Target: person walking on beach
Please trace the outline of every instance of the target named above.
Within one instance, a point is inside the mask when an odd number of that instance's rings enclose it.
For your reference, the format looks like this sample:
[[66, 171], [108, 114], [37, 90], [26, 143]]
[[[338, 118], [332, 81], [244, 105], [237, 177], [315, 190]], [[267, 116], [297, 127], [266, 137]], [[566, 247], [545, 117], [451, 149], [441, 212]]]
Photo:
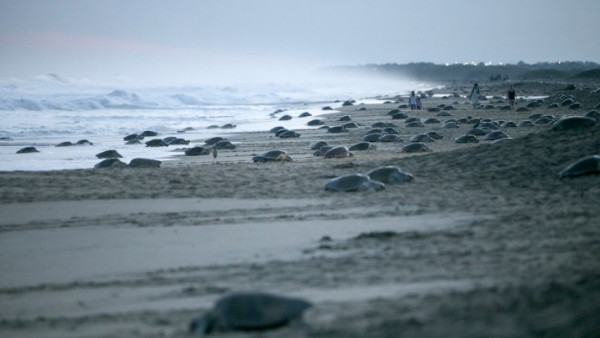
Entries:
[[477, 107], [480, 96], [480, 91], [477, 83], [475, 83], [473, 87], [469, 97], [471, 102], [473, 106], [473, 108], [476, 108]]
[[516, 96], [516, 92], [513, 87], [514, 86], [510, 85], [507, 95], [508, 100], [512, 110], [514, 107]]
[[413, 110], [417, 109], [417, 99], [414, 91], [412, 91], [410, 96], [409, 99], [409, 105], [411, 110]]

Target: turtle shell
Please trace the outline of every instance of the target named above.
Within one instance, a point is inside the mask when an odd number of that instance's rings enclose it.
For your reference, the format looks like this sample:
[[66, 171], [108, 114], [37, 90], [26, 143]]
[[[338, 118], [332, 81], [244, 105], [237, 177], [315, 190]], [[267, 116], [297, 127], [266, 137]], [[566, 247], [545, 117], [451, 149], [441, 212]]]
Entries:
[[348, 150], [351, 151], [362, 151], [372, 149], [376, 148], [374, 147], [376, 146], [368, 142], [360, 142], [349, 147]]
[[466, 134], [455, 138], [455, 143], [479, 143], [479, 142], [478, 138], [474, 135], [470, 134]]
[[574, 162], [569, 165], [559, 173], [560, 178], [571, 177], [575, 177], [585, 175], [596, 174], [600, 174], [600, 155], [593, 155], [584, 157]]
[[320, 148], [312, 154], [315, 156], [324, 156], [325, 154], [326, 153], [334, 147], [332, 146], [327, 145]]
[[338, 177], [328, 181], [325, 185], [325, 190], [329, 191], [340, 192], [370, 191], [375, 191], [379, 190], [384, 189], [384, 184], [380, 182], [372, 180], [366, 175], [362, 174], [351, 174]]
[[398, 184], [413, 181], [413, 175], [409, 173], [402, 171], [399, 167], [395, 166], [383, 166], [370, 170], [365, 174], [372, 180], [377, 181], [388, 184]]
[[334, 147], [325, 153], [324, 156], [326, 158], [344, 158], [352, 156], [352, 153], [345, 147]]
[[510, 138], [510, 136], [504, 132], [499, 130], [495, 131], [493, 131], [487, 134], [483, 137], [484, 140], [491, 141], [508, 138]]
[[412, 143], [407, 145], [402, 148], [402, 152], [410, 153], [423, 152], [430, 152], [433, 150], [424, 144], [419, 142], [415, 142], [417, 143]]
[[141, 158], [133, 158], [128, 165], [129, 168], [159, 168], [161, 163], [161, 161], [151, 159]]
[[190, 329], [191, 333], [196, 333], [205, 334], [213, 332], [234, 331], [251, 331], [271, 329], [283, 326], [295, 320], [301, 319], [303, 312], [313, 305], [302, 299], [283, 296], [260, 292], [237, 292], [225, 296], [218, 300], [210, 311], [200, 318], [193, 321], [190, 325]]
[[96, 154], [97, 159], [98, 158], [104, 159], [111, 158], [122, 158], [122, 157], [117, 151], [113, 150], [109, 150]]
[[589, 117], [577, 116], [571, 116], [567, 117], [563, 117], [552, 124], [552, 131], [565, 131], [570, 130], [579, 131], [584, 129], [595, 125], [595, 119]]
[[253, 161], [256, 162], [281, 161], [291, 162], [292, 158], [284, 151], [280, 150], [269, 150], [271, 151], [264, 152], [253, 157]]
[[312, 143], [310, 146], [310, 150], [317, 150], [325, 146], [327, 146], [329, 145], [328, 142], [324, 141], [319, 141]]

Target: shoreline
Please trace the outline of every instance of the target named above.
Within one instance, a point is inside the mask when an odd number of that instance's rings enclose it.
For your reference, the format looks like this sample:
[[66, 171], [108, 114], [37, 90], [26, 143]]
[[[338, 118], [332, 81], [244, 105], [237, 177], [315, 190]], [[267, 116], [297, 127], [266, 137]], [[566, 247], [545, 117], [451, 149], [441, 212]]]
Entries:
[[[527, 128], [502, 128], [512, 139], [496, 143], [479, 138], [478, 144], [456, 144], [454, 138], [469, 131], [474, 125], [461, 122], [457, 128], [442, 128], [443, 121], [465, 117], [520, 122], [535, 114], [584, 114], [600, 102], [600, 94], [587, 87], [565, 92], [581, 102], [581, 109], [547, 108], [564, 85], [527, 83], [516, 87], [518, 94], [549, 95], [542, 105], [523, 112], [503, 109], [505, 88], [481, 85], [490, 109], [475, 109], [463, 98], [423, 98], [425, 108], [453, 105], [450, 116], [437, 116], [442, 111], [400, 111], [423, 121], [435, 117], [441, 122], [411, 128], [401, 119], [392, 119], [388, 112], [407, 102], [347, 106], [323, 116], [327, 125], [341, 124], [340, 116], [348, 115], [361, 126], [337, 135], [319, 129], [299, 130], [300, 138], [282, 139], [267, 131], [231, 134], [229, 140], [239, 145], [235, 150], [221, 150], [214, 164], [212, 156], [189, 156], [163, 162], [159, 169], [84, 169], [36, 172], [22, 171], [0, 172], [0, 213], [7, 216], [0, 223], [0, 269], [11, 272], [11, 279], [0, 277], [0, 334], [9, 336], [86, 337], [184, 337], [190, 320], [204, 312], [219, 296], [235, 290], [265, 290], [304, 297], [314, 304], [305, 317], [309, 329], [287, 328], [257, 334], [263, 337], [379, 337], [403, 335], [414, 337], [449, 336], [453, 337], [558, 335], [580, 337], [599, 331], [596, 316], [600, 308], [600, 213], [596, 205], [600, 197], [600, 175], [560, 179], [558, 173], [577, 158], [600, 153], [600, 122], [581, 131], [549, 132], [549, 124]], [[342, 175], [365, 172], [384, 165], [395, 165], [415, 176], [413, 181], [376, 191], [336, 193], [323, 190], [326, 181]], [[353, 157], [334, 159], [313, 156], [309, 144], [322, 139], [333, 145], [348, 146], [361, 142], [364, 134], [376, 122], [395, 122], [402, 142], [375, 142], [376, 149], [355, 152]], [[416, 154], [401, 152], [412, 136], [427, 131], [436, 131], [444, 137], [426, 144], [434, 151]], [[284, 149], [295, 161], [283, 163], [252, 163], [252, 155], [271, 149]], [[460, 94], [470, 90], [470, 84], [458, 84], [451, 91]], [[255, 332], [222, 336], [256, 337]], [[517, 109], [530, 102], [518, 101]]]

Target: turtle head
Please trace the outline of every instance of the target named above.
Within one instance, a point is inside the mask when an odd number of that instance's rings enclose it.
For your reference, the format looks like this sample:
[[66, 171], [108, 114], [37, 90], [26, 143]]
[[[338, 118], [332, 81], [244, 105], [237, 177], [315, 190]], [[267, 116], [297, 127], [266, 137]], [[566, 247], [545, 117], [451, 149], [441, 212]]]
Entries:
[[189, 326], [189, 330], [190, 334], [197, 336], [203, 336], [213, 331], [214, 329], [215, 320], [214, 319], [210, 312], [199, 318], [192, 320]]

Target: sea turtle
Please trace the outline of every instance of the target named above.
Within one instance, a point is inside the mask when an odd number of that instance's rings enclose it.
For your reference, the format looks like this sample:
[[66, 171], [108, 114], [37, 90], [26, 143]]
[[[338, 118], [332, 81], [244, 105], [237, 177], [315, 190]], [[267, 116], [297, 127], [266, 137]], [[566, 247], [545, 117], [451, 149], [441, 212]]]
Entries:
[[57, 147], [64, 147], [73, 146], [74, 144], [72, 142], [68, 141], [64, 142], [62, 142], [54, 146]]
[[115, 150], [108, 150], [97, 154], [96, 155], [97, 158], [102, 158], [106, 159], [113, 158], [122, 158], [122, 156]]
[[333, 148], [333, 146], [327, 145], [325, 146], [323, 146], [313, 153], [314, 156], [324, 156], [325, 154], [326, 153]]
[[560, 178], [571, 177], [575, 177], [585, 175], [600, 174], [600, 155], [593, 155], [584, 157], [574, 162], [569, 165], [559, 173]]
[[89, 146], [93, 145], [93, 143], [86, 139], [82, 139], [78, 141], [74, 144], [77, 145], [91, 145]]
[[34, 153], [39, 152], [35, 147], [26, 147], [22, 148], [15, 153], [19, 154], [30, 153]]
[[264, 152], [260, 154], [256, 155], [252, 158], [254, 162], [269, 162], [273, 161], [286, 162], [292, 162], [293, 160], [285, 151], [279, 150], [269, 150], [271, 151]]
[[447, 121], [442, 124], [441, 128], [447, 129], [460, 128], [460, 127], [457, 122], [453, 121]]
[[286, 115], [288, 114], [281, 116], [279, 119], [279, 121], [284, 121], [291, 120], [292, 118], [292, 116], [290, 115]]
[[150, 137], [157, 136], [158, 134], [157, 132], [153, 131], [148, 131], [148, 130], [143, 132], [138, 136], [145, 137]]
[[194, 146], [196, 147], [186, 149], [184, 152], [186, 156], [192, 156], [207, 155], [210, 153], [210, 149], [206, 147], [198, 146]]
[[434, 142], [435, 140], [425, 133], [421, 133], [423, 134], [418, 134], [411, 137], [410, 137], [409, 141], [412, 142]]
[[108, 158], [94, 165], [94, 168], [98, 169], [105, 168], [123, 168], [127, 167], [127, 164], [116, 158]]
[[218, 149], [235, 149], [236, 147], [236, 145], [225, 139], [214, 144], [213, 147], [213, 148]]
[[399, 135], [393, 134], [385, 134], [380, 136], [378, 141], [381, 142], [401, 142], [403, 141], [401, 137]]
[[302, 135], [296, 132], [291, 130], [288, 130], [278, 135], [278, 137], [283, 138], [296, 138], [301, 136]]
[[408, 115], [404, 114], [406, 113], [398, 112], [400, 113], [396, 113], [392, 115], [392, 119], [396, 120], [400, 119], [404, 119], [408, 118]]
[[307, 122], [308, 127], [309, 126], [319, 126], [324, 124], [324, 122], [320, 119], [314, 119]]
[[341, 133], [348, 132], [348, 130], [342, 126], [331, 126], [333, 127], [329, 127], [328, 130], [329, 133]]
[[436, 124], [441, 122], [441, 121], [437, 119], [432, 117], [433, 118], [429, 118], [422, 122], [425, 124]]
[[325, 146], [327, 146], [329, 145], [328, 142], [324, 141], [316, 141], [318, 142], [311, 143], [310, 146], [310, 150], [317, 150]]
[[391, 127], [386, 127], [384, 128], [383, 129], [383, 133], [386, 134], [393, 134], [398, 135], [400, 134], [395, 128]]
[[591, 110], [589, 111], [582, 116], [590, 118], [597, 120], [595, 121], [600, 121], [600, 112], [599, 114], [597, 110]]
[[535, 126], [533, 122], [529, 120], [524, 120], [517, 124], [517, 127], [520, 128], [531, 128]]
[[324, 156], [326, 158], [345, 158], [353, 156], [353, 152], [352, 154], [346, 147], [334, 147], [325, 153]]
[[174, 139], [170, 139], [169, 142], [164, 142], [170, 145], [188, 145], [190, 142], [190, 140], [186, 140], [182, 138], [172, 138]]
[[133, 158], [128, 165], [129, 168], [159, 168], [161, 163], [161, 161], [151, 159], [141, 158]]
[[124, 144], [129, 145], [133, 145], [142, 144], [140, 140], [136, 139], [133, 139], [128, 141]]
[[492, 130], [482, 127], [477, 127], [468, 131], [466, 134], [471, 135], [479, 136], [483, 136], [490, 133]]
[[385, 188], [384, 184], [378, 181], [371, 180], [367, 175], [361, 174], [349, 174], [332, 179], [325, 183], [325, 190], [329, 191], [340, 192], [368, 191], [375, 191], [380, 190]]
[[222, 129], [232, 129], [236, 128], [236, 125], [229, 123], [226, 124], [220, 127]]
[[436, 140], [443, 139], [443, 136], [440, 134], [434, 131], [430, 131], [426, 133], [429, 137]]
[[338, 121], [347, 122], [352, 120], [351, 116], [349, 115], [343, 115], [345, 116], [341, 116], [338, 120]]
[[580, 131], [589, 127], [594, 126], [596, 122], [594, 118], [579, 116], [569, 116], [561, 118], [552, 124], [551, 130], [556, 131], [568, 131], [566, 130]]
[[275, 136], [279, 137], [281, 135], [284, 133], [289, 131], [288, 129], [284, 128], [283, 129], [279, 129], [279, 130], [275, 132]]
[[359, 128], [359, 126], [361, 125], [354, 121], [353, 121], [343, 124], [342, 126], [347, 129]]
[[376, 146], [368, 142], [360, 142], [349, 147], [348, 150], [351, 151], [362, 151], [367, 150], [376, 149]]
[[166, 143], [161, 139], [155, 139], [145, 142], [146, 146], [149, 147], [166, 147], [169, 145]]
[[210, 138], [206, 140], [205, 139], [205, 144], [208, 145], [213, 145], [221, 141], [226, 140], [225, 138], [218, 136]]
[[478, 138], [474, 135], [470, 134], [465, 134], [467, 135], [464, 135], [457, 137], [454, 139], [455, 143], [479, 143], [479, 142]]
[[128, 135], [123, 138], [124, 141], [137, 140], [141, 140], [145, 137], [138, 135], [140, 134], [135, 133], [133, 134]]
[[483, 139], [487, 141], [493, 141], [501, 139], [510, 138], [510, 136], [504, 132], [500, 130], [496, 130], [484, 135]]
[[215, 332], [240, 331], [251, 331], [264, 330], [276, 328], [286, 325], [292, 322], [301, 320], [303, 312], [313, 305], [305, 300], [299, 298], [295, 298], [262, 292], [236, 292], [227, 295], [219, 299], [210, 310], [201, 317], [192, 321], [189, 328], [191, 333], [203, 335]]
[[383, 166], [370, 170], [365, 174], [372, 180], [377, 181], [388, 184], [399, 184], [412, 181], [413, 179], [413, 175], [409, 173], [402, 171], [399, 167], [395, 166]]
[[404, 152], [408, 153], [425, 152], [432, 152], [433, 150], [425, 145], [425, 144], [418, 142], [414, 143], [411, 143], [403, 147], [401, 151]]
[[511, 121], [507, 121], [501, 124], [502, 129], [503, 128], [516, 128], [517, 126], [517, 124], [515, 122]]
[[304, 112], [302, 113], [297, 117], [301, 118], [308, 117], [312, 116], [312, 114], [308, 112]]
[[376, 122], [371, 125], [372, 128], [386, 128], [390, 127], [392, 128], [396, 128], [397, 126], [396, 124], [389, 122]]
[[269, 130], [271, 133], [275, 133], [279, 131], [280, 130], [285, 129], [285, 127], [281, 126], [278, 126], [274, 127]]

